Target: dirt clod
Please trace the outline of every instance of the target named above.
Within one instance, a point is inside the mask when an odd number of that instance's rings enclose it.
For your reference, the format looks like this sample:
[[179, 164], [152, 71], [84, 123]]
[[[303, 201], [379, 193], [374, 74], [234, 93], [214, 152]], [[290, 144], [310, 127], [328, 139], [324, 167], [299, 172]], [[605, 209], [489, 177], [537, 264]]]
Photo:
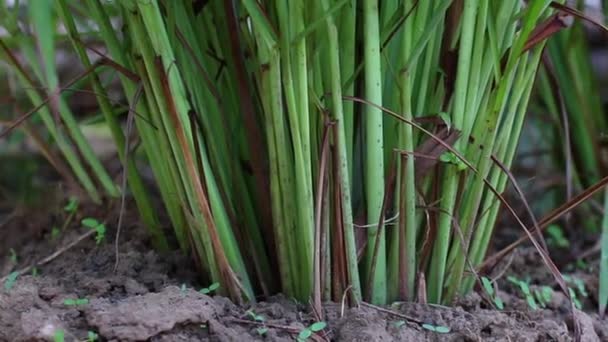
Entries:
[[176, 286], [171, 286], [158, 293], [151, 293], [141, 296], [135, 296], [116, 303], [108, 299], [94, 299], [86, 309], [87, 322], [107, 338], [122, 340], [145, 340], [164, 332], [169, 331], [179, 324], [200, 324], [208, 322], [216, 316], [217, 312], [214, 302], [213, 306], [209, 297], [192, 290], [182, 290]]

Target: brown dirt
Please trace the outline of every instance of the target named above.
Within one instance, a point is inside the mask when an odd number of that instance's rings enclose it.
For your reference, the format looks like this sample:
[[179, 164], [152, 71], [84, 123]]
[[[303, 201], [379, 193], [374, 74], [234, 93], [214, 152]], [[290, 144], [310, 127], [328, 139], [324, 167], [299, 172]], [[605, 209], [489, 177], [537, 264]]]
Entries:
[[[39, 269], [37, 276], [21, 275], [10, 289], [0, 288], [0, 341], [52, 341], [56, 330], [63, 330], [67, 341], [85, 341], [90, 330], [100, 335], [100, 341], [294, 341], [301, 330], [313, 322], [313, 317], [306, 307], [279, 296], [249, 307], [238, 307], [225, 298], [208, 296], [196, 291], [202, 286], [190, 270], [195, 267], [177, 253], [162, 255], [152, 251], [141, 228], [136, 225], [127, 225], [123, 230], [119, 251], [120, 259], [118, 270], [113, 272], [115, 258], [113, 229], [110, 225], [106, 241], [98, 246], [90, 237]], [[571, 341], [571, 321], [564, 296], [556, 292], [551, 303], [543, 310], [531, 311], [505, 280], [501, 296], [505, 302], [505, 311], [493, 310], [475, 292], [452, 308], [411, 303], [399, 303], [383, 310], [369, 307], [343, 308], [340, 304], [328, 303], [324, 306], [327, 329], [315, 340], [359, 341]], [[30, 264], [52, 253], [85, 232], [82, 228], [73, 227], [55, 239], [51, 239], [49, 227], [58, 219], [51, 215], [47, 222], [36, 221], [43, 229], [23, 229], [28, 217], [17, 218], [1, 229], [12, 238], [0, 244], [3, 249], [15, 248], [17, 264], [7, 251], [0, 261], [1, 276]], [[551, 284], [541, 266], [532, 253], [519, 253], [511, 262], [512, 275], [533, 273], [538, 284]], [[583, 327], [583, 341], [608, 341], [608, 326], [594, 315], [578, 311], [577, 316]], [[422, 327], [421, 323], [449, 327], [450, 332], [445, 334], [435, 333]], [[65, 299], [86, 298], [88, 303], [75, 306], [65, 305]], [[252, 321], [248, 309], [265, 318], [263, 322]], [[87, 215], [103, 217], [102, 213], [88, 211]], [[405, 320], [403, 315], [415, 318], [419, 323]], [[257, 328], [268, 328], [267, 333], [260, 335]], [[116, 222], [111, 216], [107, 222]], [[126, 222], [136, 222], [134, 217]]]

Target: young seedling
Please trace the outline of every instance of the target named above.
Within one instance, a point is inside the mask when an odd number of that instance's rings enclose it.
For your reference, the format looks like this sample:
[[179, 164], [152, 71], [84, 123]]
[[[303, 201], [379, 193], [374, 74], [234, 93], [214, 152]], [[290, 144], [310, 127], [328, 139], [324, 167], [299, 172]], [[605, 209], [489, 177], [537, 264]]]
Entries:
[[503, 310], [504, 308], [504, 304], [501, 298], [499, 297], [497, 292], [495, 288], [495, 284], [486, 277], [482, 277], [481, 280], [484, 289], [499, 310]]
[[13, 264], [16, 264], [18, 260], [17, 254], [13, 248], [11, 248], [9, 249], [10, 257], [9, 256], [10, 260]]
[[528, 283], [511, 276], [510, 276], [506, 279], [512, 283], [519, 287], [520, 290], [524, 296], [527, 303], [529, 307], [533, 310], [537, 310], [538, 306], [535, 299], [530, 290]]
[[267, 333], [268, 329], [265, 325], [265, 318], [261, 315], [256, 314], [253, 310], [248, 310], [246, 313], [250, 318], [257, 322], [259, 322], [263, 324], [264, 325], [256, 329], [256, 332], [261, 336], [265, 335]]
[[575, 261], [566, 265], [565, 270], [569, 272], [574, 272], [577, 270], [581, 270], [587, 272], [591, 272], [592, 270], [589, 265], [584, 259], [580, 258]]
[[406, 323], [406, 321], [404, 320], [399, 320], [392, 323], [392, 324], [395, 328], [399, 328], [405, 325]]
[[436, 333], [445, 334], [450, 332], [451, 331], [449, 327], [444, 326], [436, 325], [425, 323], [426, 324], [422, 324], [422, 328]]
[[215, 291], [216, 290], [220, 287], [220, 284], [218, 282], [214, 282], [216, 283], [213, 283], [207, 287], [202, 289], [198, 291], [203, 294], [210, 294], [210, 293]]
[[97, 220], [89, 217], [90, 218], [85, 218], [81, 221], [82, 225], [88, 228], [93, 229], [96, 231], [95, 242], [99, 245], [105, 238], [106, 229], [105, 224], [101, 223]]
[[257, 335], [263, 336], [268, 332], [268, 328], [266, 327], [259, 327], [261, 328], [257, 328], [256, 331], [259, 334]]
[[54, 332], [53, 342], [64, 342], [65, 340], [65, 332], [61, 329], [59, 329]]
[[19, 272], [17, 271], [13, 271], [15, 272], [10, 273], [6, 279], [4, 283], [4, 287], [5, 291], [9, 291], [14, 285], [18, 276], [19, 276]]
[[567, 275], [562, 276], [566, 282], [569, 286], [569, 292], [573, 302], [577, 309], [582, 309], [582, 303], [579, 298], [579, 295], [583, 297], [588, 297], [588, 293], [585, 286], [584, 282], [579, 278], [573, 276]]
[[586, 290], [586, 288], [584, 283], [580, 278], [572, 277], [571, 278], [573, 283], [580, 294], [584, 297], [588, 297], [588, 293]]
[[98, 341], [99, 337], [100, 336], [96, 333], [92, 331], [88, 331], [87, 333], [87, 337], [86, 341], [89, 342], [94, 342]]
[[555, 224], [551, 224], [547, 229], [548, 236], [547, 243], [553, 246], [560, 248], [569, 248], [570, 244], [569, 240], [565, 237], [564, 233], [560, 226]]
[[64, 206], [64, 210], [68, 215], [61, 227], [61, 228], [54, 226], [51, 230], [51, 239], [54, 240], [58, 238], [61, 233], [67, 228], [72, 221], [77, 211], [79, 205], [78, 201], [75, 197], [71, 197], [66, 205]]
[[51, 230], [51, 240], [56, 240], [59, 236], [61, 232], [61, 231], [58, 227], [54, 226], [53, 226]]
[[548, 286], [543, 286], [538, 289], [533, 290], [534, 296], [540, 305], [540, 306], [544, 308], [551, 302], [553, 294], [553, 290]]
[[308, 327], [301, 330], [299, 334], [298, 333], [297, 341], [300, 341], [299, 342], [308, 340], [313, 334], [321, 331], [326, 328], [327, 325], [326, 322], [316, 322], [314, 323]]
[[90, 301], [86, 298], [77, 298], [75, 299], [71, 298], [67, 298], [69, 299], [65, 299], [63, 303], [67, 306], [80, 306], [87, 305], [89, 302]]
[[253, 310], [249, 310], [245, 313], [255, 321], [260, 322], [265, 322], [265, 318], [261, 315], [257, 315]]
[[79, 205], [78, 201], [75, 197], [71, 197], [68, 202], [64, 208], [64, 212], [65, 211], [70, 214], [74, 214], [77, 210]]

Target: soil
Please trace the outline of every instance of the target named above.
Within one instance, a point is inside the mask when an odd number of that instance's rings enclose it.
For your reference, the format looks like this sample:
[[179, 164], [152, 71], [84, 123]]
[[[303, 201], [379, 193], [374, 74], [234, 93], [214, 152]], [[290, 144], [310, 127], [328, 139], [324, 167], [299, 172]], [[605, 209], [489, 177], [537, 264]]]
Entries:
[[[85, 341], [92, 331], [103, 341], [293, 341], [304, 328], [316, 321], [308, 308], [284, 297], [277, 296], [247, 307], [239, 307], [223, 297], [206, 295], [198, 291], [202, 285], [191, 270], [195, 269], [191, 262], [176, 252], [161, 255], [152, 250], [143, 229], [136, 224], [125, 224], [119, 240], [119, 262], [115, 271], [115, 227], [108, 224], [105, 241], [97, 244], [92, 236], [64, 251], [48, 263], [20, 276], [12, 283], [4, 278], [0, 294], [0, 341], [57, 341], [56, 332], [64, 331], [64, 341]], [[568, 311], [569, 303], [557, 290], [545, 309], [532, 310], [514, 286], [503, 278], [499, 283], [504, 289], [498, 292], [505, 303], [505, 310], [496, 310], [476, 292], [461, 300], [453, 307], [407, 303], [399, 303], [383, 308], [367, 306], [348, 308], [338, 303], [324, 303], [324, 317], [328, 328], [312, 336], [313, 340], [352, 341], [572, 341], [572, 315]], [[44, 213], [33, 220], [29, 215], [17, 215], [1, 227], [3, 236], [11, 237], [0, 242], [0, 251], [6, 251], [0, 260], [0, 275], [4, 276], [38, 261], [59, 250], [85, 233], [86, 229], [74, 224], [57, 236], [52, 237], [50, 226], [61, 224], [65, 214]], [[592, 271], [578, 274], [585, 281], [590, 296], [582, 303], [589, 312], [575, 311], [582, 328], [582, 341], [608, 341], [608, 324], [592, 312], [597, 275]], [[519, 277], [532, 274], [531, 284], [552, 284], [551, 277], [532, 250], [524, 248], [507, 261], [510, 267], [507, 274]], [[74, 222], [85, 216], [108, 217], [107, 222], [116, 222], [115, 216], [103, 216], [104, 212], [82, 209]], [[449, 333], [433, 332], [433, 327], [448, 327]], [[137, 222], [135, 217], [127, 217], [126, 222]], [[251, 312], [261, 318], [255, 320]]]

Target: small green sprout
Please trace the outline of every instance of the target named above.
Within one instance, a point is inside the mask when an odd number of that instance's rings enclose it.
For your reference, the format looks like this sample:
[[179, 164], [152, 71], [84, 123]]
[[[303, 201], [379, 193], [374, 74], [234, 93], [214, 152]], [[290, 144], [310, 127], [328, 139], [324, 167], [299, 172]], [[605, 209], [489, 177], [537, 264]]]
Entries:
[[213, 283], [207, 287], [206, 288], [202, 288], [199, 292], [204, 294], [208, 294], [216, 290], [220, 287], [220, 284], [218, 282], [214, 282], [216, 283]]
[[582, 304], [580, 300], [578, 298], [575, 291], [570, 287], [568, 287], [569, 293], [572, 301], [577, 309], [582, 309]]
[[405, 325], [406, 323], [406, 321], [404, 320], [399, 320], [392, 323], [392, 324], [395, 328], [399, 328]]
[[9, 256], [10, 260], [13, 264], [16, 264], [18, 260], [17, 254], [13, 248], [11, 248], [9, 249], [10, 257]]
[[482, 277], [481, 280], [484, 289], [499, 310], [503, 310], [504, 308], [504, 304], [501, 298], [499, 297], [497, 292], [495, 288], [495, 284], [490, 281], [487, 277]]
[[448, 333], [451, 331], [449, 327], [443, 326], [437, 326], [432, 324], [424, 323], [426, 324], [422, 324], [422, 328], [436, 333], [440, 333], [443, 334]]
[[589, 266], [587, 262], [586, 261], [582, 259], [578, 259], [576, 262], [576, 267], [577, 267], [584, 270], [589, 268]]
[[297, 338], [298, 341], [305, 341], [313, 335], [313, 333], [319, 332], [325, 329], [328, 323], [324, 322], [316, 322], [314, 323], [308, 327], [300, 331]]
[[534, 297], [530, 290], [528, 283], [511, 276], [510, 276], [506, 279], [512, 283], [519, 287], [520, 291], [522, 292], [529, 307], [533, 310], [537, 310], [538, 306]]
[[551, 245], [561, 248], [569, 248], [570, 244], [569, 240], [565, 237], [564, 233], [560, 226], [555, 224], [551, 224], [547, 229], [548, 237], [547, 242]]
[[256, 314], [253, 310], [249, 310], [245, 312], [247, 313], [246, 314], [255, 321], [263, 324], [263, 326], [256, 329], [257, 333], [261, 336], [265, 335], [267, 333], [268, 329], [265, 325], [265, 318], [261, 315]]
[[65, 332], [61, 329], [59, 329], [54, 332], [53, 342], [64, 342], [65, 340]]
[[100, 336], [96, 333], [92, 331], [88, 331], [87, 334], [87, 342], [93, 342], [98, 341], [99, 337]]
[[101, 223], [95, 219], [88, 217], [90, 218], [85, 218], [81, 221], [82, 225], [88, 228], [96, 230], [97, 233], [95, 239], [96, 243], [99, 245], [105, 238], [106, 229], [105, 224]]
[[9, 291], [14, 285], [16, 281], [18, 276], [19, 276], [19, 272], [17, 271], [13, 271], [15, 272], [10, 273], [6, 279], [4, 283], [4, 287], [5, 291]]
[[39, 275], [39, 271], [37, 267], [33, 267], [31, 271], [31, 276], [33, 277], [37, 277]]
[[256, 329], [256, 332], [261, 336], [265, 335], [268, 331], [268, 328], [266, 327], [261, 327]]
[[586, 288], [584, 282], [579, 278], [573, 277], [573, 282], [576, 287], [576, 288], [580, 294], [584, 297], [588, 297], [588, 293], [586, 290]]
[[59, 236], [61, 232], [61, 231], [58, 227], [54, 226], [53, 226], [51, 230], [51, 238], [52, 240], [56, 240]]
[[540, 306], [544, 308], [545, 307], [551, 302], [553, 294], [553, 291], [551, 287], [547, 286], [543, 286], [538, 289], [533, 290], [534, 296], [540, 305]]
[[581, 298], [577, 295], [577, 291], [582, 297], [588, 297], [588, 293], [585, 286], [584, 282], [579, 278], [573, 276], [567, 275], [563, 275], [564, 280], [567, 282], [569, 290], [570, 295], [574, 304], [578, 309], [582, 309], [582, 303], [579, 298]]
[[249, 310], [245, 313], [249, 316], [255, 321], [260, 322], [264, 322], [265, 320], [265, 318], [261, 315], [257, 315], [253, 310]]
[[67, 298], [69, 299], [65, 299], [63, 303], [67, 306], [80, 306], [87, 305], [89, 302], [90, 301], [86, 298], [77, 298], [75, 299], [71, 298]]
[[75, 197], [71, 197], [68, 202], [64, 208], [64, 212], [65, 211], [69, 213], [75, 213], [78, 207], [78, 201]]

